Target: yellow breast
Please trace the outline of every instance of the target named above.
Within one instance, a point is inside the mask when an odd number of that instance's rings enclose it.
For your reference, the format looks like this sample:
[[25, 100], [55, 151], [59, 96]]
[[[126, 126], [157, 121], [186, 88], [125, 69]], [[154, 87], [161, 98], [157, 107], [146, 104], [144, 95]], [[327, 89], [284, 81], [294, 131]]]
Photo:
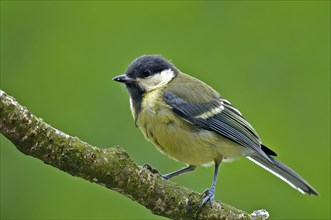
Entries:
[[142, 109], [137, 118], [137, 125], [144, 135], [146, 139], [150, 140], [160, 151], [177, 160], [192, 165], [200, 165], [209, 163], [224, 156], [231, 158], [237, 157], [241, 155], [240, 151], [242, 147], [235, 147], [236, 144], [211, 131], [200, 128], [180, 118], [173, 113], [171, 108], [163, 101], [160, 90], [155, 90], [145, 93], [142, 104]]

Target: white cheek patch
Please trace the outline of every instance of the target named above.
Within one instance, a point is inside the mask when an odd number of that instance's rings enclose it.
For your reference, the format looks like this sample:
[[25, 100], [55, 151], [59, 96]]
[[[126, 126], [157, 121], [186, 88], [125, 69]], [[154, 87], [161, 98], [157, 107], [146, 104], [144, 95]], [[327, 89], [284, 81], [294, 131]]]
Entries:
[[161, 87], [165, 85], [173, 79], [175, 75], [174, 71], [170, 69], [167, 69], [157, 74], [155, 74], [147, 78], [141, 79], [140, 78], [138, 84], [146, 91], [150, 91], [157, 88]]

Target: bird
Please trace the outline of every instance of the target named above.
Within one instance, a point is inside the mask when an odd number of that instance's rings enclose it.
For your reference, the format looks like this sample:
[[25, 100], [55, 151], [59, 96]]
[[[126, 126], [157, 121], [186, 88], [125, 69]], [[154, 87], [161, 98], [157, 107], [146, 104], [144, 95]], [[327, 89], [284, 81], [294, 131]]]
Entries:
[[166, 180], [194, 170], [199, 166], [209, 165], [214, 163], [215, 167], [211, 187], [204, 191], [201, 206], [207, 203], [211, 205], [215, 197], [216, 185], [220, 163], [232, 161], [241, 157], [245, 157], [278, 177], [303, 194], [320, 195], [311, 185], [298, 174], [286, 165], [274, 158], [278, 155], [264, 144], [250, 123], [246, 121], [241, 112], [209, 85], [200, 80], [181, 71], [170, 61], [159, 55], [142, 55], [131, 62], [124, 74], [113, 77], [114, 81], [125, 84], [130, 97], [130, 107], [135, 124], [141, 131], [146, 139], [155, 145], [158, 150], [176, 160], [188, 165], [179, 170], [163, 175], [147, 164], [146, 167]]

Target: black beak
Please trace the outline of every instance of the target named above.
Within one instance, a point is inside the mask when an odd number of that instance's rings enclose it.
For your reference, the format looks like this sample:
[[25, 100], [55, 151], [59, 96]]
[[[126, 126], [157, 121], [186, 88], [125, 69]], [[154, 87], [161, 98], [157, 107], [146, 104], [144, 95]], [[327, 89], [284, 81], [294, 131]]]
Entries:
[[114, 81], [127, 84], [128, 83], [134, 83], [137, 81], [134, 79], [129, 77], [125, 74], [123, 74], [118, 76], [117, 76], [113, 78]]

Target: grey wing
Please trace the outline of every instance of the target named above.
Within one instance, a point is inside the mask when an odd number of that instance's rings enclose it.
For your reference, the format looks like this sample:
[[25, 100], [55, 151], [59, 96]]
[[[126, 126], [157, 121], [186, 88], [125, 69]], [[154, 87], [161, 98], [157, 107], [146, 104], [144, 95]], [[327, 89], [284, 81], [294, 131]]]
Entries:
[[163, 98], [166, 103], [171, 106], [174, 113], [185, 120], [202, 128], [213, 131], [255, 152], [259, 155], [271, 162], [269, 158], [261, 148], [264, 147], [261, 143], [260, 139], [253, 128], [242, 116], [240, 112], [236, 109], [226, 100], [216, 97], [209, 102], [203, 103], [190, 103], [170, 91], [165, 91]]

